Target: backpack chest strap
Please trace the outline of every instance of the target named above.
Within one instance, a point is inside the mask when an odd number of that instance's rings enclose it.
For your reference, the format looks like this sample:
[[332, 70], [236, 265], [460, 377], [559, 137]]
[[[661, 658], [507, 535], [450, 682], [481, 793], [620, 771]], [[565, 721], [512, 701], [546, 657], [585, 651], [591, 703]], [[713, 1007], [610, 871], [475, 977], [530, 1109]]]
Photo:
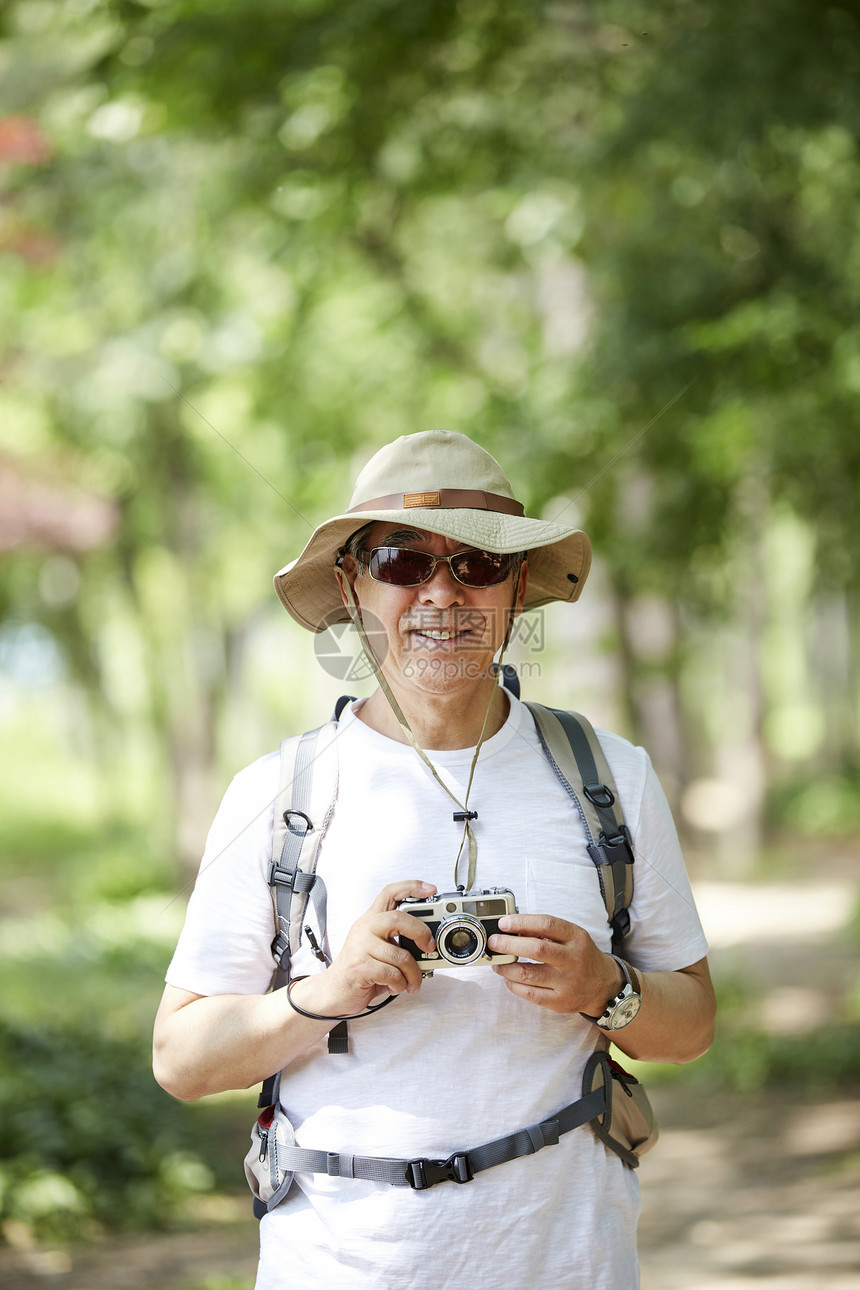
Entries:
[[558, 1143], [560, 1137], [606, 1113], [606, 1091], [601, 1085], [546, 1120], [474, 1148], [454, 1152], [446, 1159], [369, 1157], [290, 1146], [279, 1145], [277, 1149], [278, 1170], [292, 1173], [319, 1173], [334, 1177], [346, 1177], [423, 1191], [443, 1181], [470, 1182], [479, 1172]]

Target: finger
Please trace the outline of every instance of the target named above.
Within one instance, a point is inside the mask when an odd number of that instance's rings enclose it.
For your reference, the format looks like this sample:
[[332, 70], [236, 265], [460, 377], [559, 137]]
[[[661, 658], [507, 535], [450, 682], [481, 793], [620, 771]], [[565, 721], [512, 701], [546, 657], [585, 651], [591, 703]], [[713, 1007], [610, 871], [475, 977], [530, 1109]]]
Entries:
[[[558, 997], [553, 990], [533, 984], [526, 984], [506, 979], [505, 983], [506, 987], [511, 993], [524, 1000], [535, 1005], [553, 1011], [561, 1011]], [[494, 969], [501, 975], [504, 964]]]
[[557, 975], [541, 963], [531, 963], [519, 962], [515, 964], [494, 964], [493, 968], [495, 972], [509, 982], [525, 986], [533, 986], [540, 989], [553, 990]]
[[[388, 938], [388, 921], [380, 926], [359, 927], [351, 946], [345, 947], [344, 955], [337, 962], [348, 977], [363, 982], [364, 986], [379, 985], [389, 988], [396, 980], [396, 973], [402, 978], [402, 983], [392, 992], [396, 993], [406, 989], [411, 993], [416, 993], [422, 983], [423, 975], [414, 956], [409, 949]], [[404, 918], [404, 924], [416, 921]], [[426, 931], [423, 925], [419, 924], [419, 930]]]
[[581, 928], [564, 920], [550, 915], [514, 914], [506, 915], [499, 919], [499, 931], [519, 935], [527, 935], [537, 937], [544, 940], [562, 943], [574, 939], [578, 933], [582, 932]]
[[[378, 941], [375, 953], [375, 958], [377, 962], [387, 968], [393, 969], [402, 977], [403, 985], [396, 992], [406, 989], [410, 993], [417, 993], [423, 980], [423, 975], [416, 960], [408, 950], [394, 943], [387, 941]], [[389, 987], [391, 979], [390, 975], [386, 977], [385, 984]]]
[[512, 954], [522, 958], [544, 963], [561, 963], [568, 960], [570, 953], [566, 946], [562, 946], [555, 942], [533, 937], [495, 934], [488, 939], [489, 950], [497, 953]]
[[405, 937], [414, 942], [425, 952], [430, 952], [434, 947], [434, 940], [430, 929], [426, 923], [410, 915], [404, 910], [392, 910], [370, 916], [367, 925], [368, 930], [382, 941], [390, 941], [392, 937]]
[[380, 959], [375, 960], [369, 970], [368, 975], [373, 986], [383, 989], [390, 994], [414, 993], [421, 985], [421, 974], [414, 960], [409, 956], [410, 963], [390, 963]]
[[381, 990], [391, 994], [399, 994], [407, 990], [414, 993], [421, 983], [420, 971], [412, 957], [398, 947], [382, 941], [376, 941], [374, 951], [364, 953], [357, 961], [345, 962], [336, 961], [331, 970], [344, 985], [349, 996], [365, 995], [369, 992], [375, 993]]
[[436, 885], [419, 880], [411, 879], [389, 884], [383, 889], [373, 902], [368, 912], [380, 912], [394, 909], [401, 900], [408, 898], [428, 898], [436, 892]]

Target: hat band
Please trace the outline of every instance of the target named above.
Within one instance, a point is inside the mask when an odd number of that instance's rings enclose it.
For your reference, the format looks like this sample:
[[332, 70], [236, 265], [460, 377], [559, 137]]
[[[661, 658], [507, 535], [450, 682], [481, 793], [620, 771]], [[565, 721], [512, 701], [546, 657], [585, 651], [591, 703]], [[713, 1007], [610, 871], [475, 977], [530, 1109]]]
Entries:
[[397, 511], [414, 508], [458, 509], [462, 508], [487, 510], [518, 516], [525, 516], [524, 505], [511, 498], [479, 490], [444, 488], [439, 490], [408, 493], [398, 493], [372, 499], [351, 507], [347, 513], [386, 510]]

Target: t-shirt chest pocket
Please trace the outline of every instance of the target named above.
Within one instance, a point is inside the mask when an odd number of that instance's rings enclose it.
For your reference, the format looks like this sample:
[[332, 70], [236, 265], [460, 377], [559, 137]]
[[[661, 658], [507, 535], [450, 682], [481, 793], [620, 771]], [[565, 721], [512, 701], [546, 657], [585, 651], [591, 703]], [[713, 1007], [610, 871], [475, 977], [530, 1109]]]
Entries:
[[590, 858], [586, 864], [572, 855], [569, 861], [536, 856], [529, 860], [527, 879], [527, 908], [529, 913], [554, 915], [583, 928], [590, 934], [599, 948], [608, 951], [611, 938], [598, 873]]

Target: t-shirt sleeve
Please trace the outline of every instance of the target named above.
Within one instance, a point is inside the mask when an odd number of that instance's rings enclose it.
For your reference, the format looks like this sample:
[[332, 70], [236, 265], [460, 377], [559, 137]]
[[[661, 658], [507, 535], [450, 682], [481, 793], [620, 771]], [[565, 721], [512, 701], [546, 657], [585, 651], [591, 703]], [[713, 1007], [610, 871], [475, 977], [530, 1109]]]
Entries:
[[175, 953], [166, 974], [167, 984], [202, 995], [265, 993], [270, 985], [274, 967], [271, 948], [275, 927], [268, 877], [272, 841], [274, 803], [278, 787], [279, 758], [276, 752], [258, 760], [233, 778], [211, 827]]
[[[619, 794], [632, 840], [634, 855], [634, 893], [630, 908], [631, 929], [624, 943], [623, 953], [632, 963], [646, 971], [672, 971], [687, 967], [706, 956], [708, 947], [693, 896], [672, 814], [661, 785], [646, 752], [636, 747], [638, 765], [635, 774], [618, 777]], [[605, 750], [615, 773], [612, 743], [608, 741]]]

